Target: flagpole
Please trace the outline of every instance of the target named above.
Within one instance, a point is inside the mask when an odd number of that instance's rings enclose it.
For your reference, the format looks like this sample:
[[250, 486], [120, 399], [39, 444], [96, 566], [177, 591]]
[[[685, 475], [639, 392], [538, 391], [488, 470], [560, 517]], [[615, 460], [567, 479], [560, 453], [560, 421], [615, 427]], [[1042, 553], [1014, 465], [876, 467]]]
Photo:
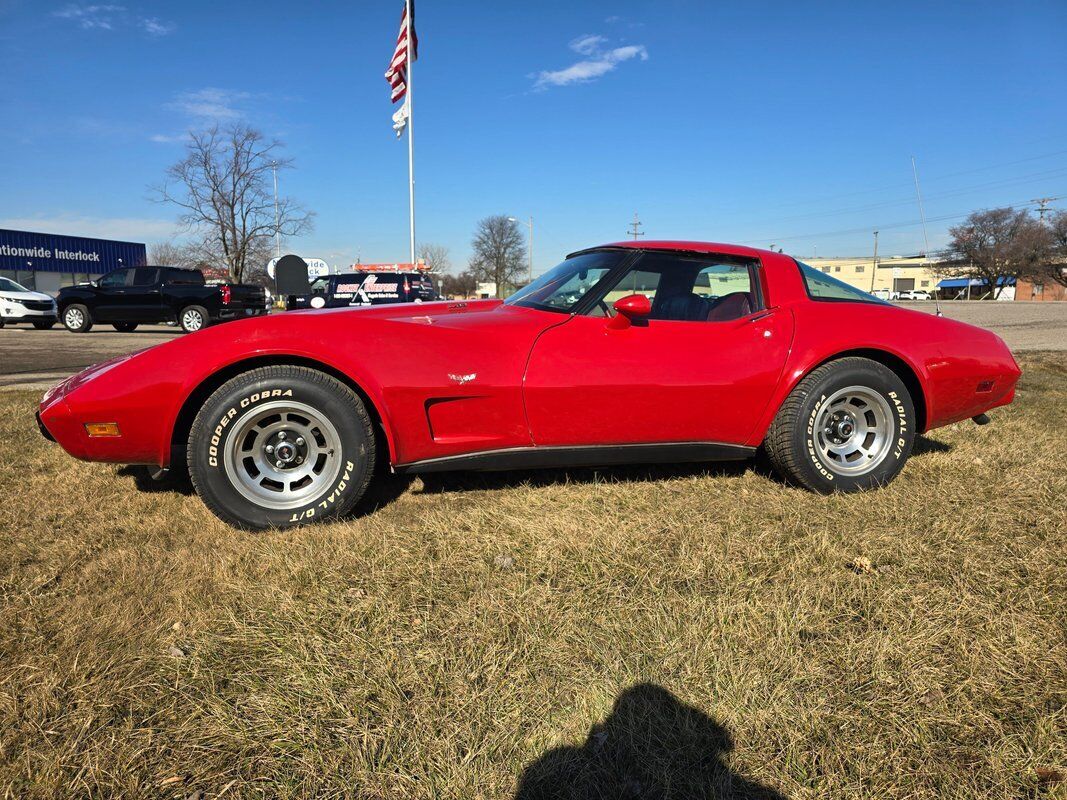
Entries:
[[406, 8], [407, 32], [406, 40], [407, 58], [407, 101], [408, 109], [407, 124], [409, 180], [409, 232], [410, 260], [413, 266], [416, 261], [415, 226], [415, 201], [413, 147], [413, 34], [412, 0], [405, 0]]

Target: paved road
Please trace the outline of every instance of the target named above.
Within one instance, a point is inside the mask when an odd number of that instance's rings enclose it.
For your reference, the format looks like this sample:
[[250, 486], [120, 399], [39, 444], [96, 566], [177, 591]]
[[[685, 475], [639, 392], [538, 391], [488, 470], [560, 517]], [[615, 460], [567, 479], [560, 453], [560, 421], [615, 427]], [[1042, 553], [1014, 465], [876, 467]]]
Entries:
[[[24, 326], [0, 328], [0, 388], [43, 390], [80, 369], [114, 356], [151, 346], [182, 334], [172, 326], [145, 326], [133, 333], [125, 334], [114, 331], [110, 326], [98, 326], [87, 334], [71, 334], [61, 327], [48, 331], [40, 331]], [[1012, 350], [1067, 350], [1067, 303], [978, 302], [956, 301], [941, 304], [946, 316], [993, 330], [1003, 337]], [[902, 306], [934, 314], [934, 302], [901, 303]]]
[[[940, 304], [945, 316], [992, 330], [1002, 337], [1013, 351], [1038, 350], [1067, 350], [1067, 302], [1003, 302], [953, 301]], [[931, 313], [935, 313], [935, 303], [927, 301], [900, 303], [905, 307]]]
[[29, 326], [19, 325], [0, 328], [0, 388], [43, 390], [79, 370], [112, 357], [152, 346], [182, 334], [179, 329], [169, 326], [146, 326], [133, 333], [120, 333], [107, 326], [98, 326], [88, 333], [72, 334], [60, 326], [48, 331], [39, 331]]

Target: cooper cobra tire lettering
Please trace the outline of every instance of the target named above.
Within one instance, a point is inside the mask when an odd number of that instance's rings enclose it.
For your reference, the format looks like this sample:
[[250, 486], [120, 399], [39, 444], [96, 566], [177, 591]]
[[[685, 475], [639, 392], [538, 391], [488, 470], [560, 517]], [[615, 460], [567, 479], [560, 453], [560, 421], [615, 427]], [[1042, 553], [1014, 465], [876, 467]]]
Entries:
[[222, 436], [223, 430], [238, 413], [238, 408], [244, 409], [259, 401], [271, 398], [293, 396], [292, 388], [286, 389], [275, 389], [268, 391], [258, 392], [242, 399], [237, 405], [232, 407], [223, 415], [215, 429], [209, 444], [209, 465], [218, 468], [218, 449]]

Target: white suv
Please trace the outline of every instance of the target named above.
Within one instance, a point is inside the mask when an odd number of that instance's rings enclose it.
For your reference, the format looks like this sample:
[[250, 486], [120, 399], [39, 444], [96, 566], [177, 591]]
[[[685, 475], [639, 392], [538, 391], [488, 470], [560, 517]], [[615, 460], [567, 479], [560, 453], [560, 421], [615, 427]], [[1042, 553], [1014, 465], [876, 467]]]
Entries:
[[899, 293], [899, 300], [927, 301], [931, 299], [930, 293], [924, 290], [912, 290]]
[[57, 309], [55, 300], [49, 295], [39, 292], [31, 291], [9, 279], [0, 277], [0, 326], [19, 322], [32, 323], [35, 328], [42, 330], [53, 328], [57, 321]]

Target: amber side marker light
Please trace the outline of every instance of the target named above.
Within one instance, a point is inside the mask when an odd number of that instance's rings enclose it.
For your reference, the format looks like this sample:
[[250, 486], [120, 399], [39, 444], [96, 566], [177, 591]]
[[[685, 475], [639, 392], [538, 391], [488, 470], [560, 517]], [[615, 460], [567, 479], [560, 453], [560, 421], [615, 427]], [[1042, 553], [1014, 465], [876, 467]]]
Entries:
[[119, 430], [118, 424], [113, 422], [105, 423], [85, 423], [84, 426], [89, 438], [114, 437], [122, 436]]

